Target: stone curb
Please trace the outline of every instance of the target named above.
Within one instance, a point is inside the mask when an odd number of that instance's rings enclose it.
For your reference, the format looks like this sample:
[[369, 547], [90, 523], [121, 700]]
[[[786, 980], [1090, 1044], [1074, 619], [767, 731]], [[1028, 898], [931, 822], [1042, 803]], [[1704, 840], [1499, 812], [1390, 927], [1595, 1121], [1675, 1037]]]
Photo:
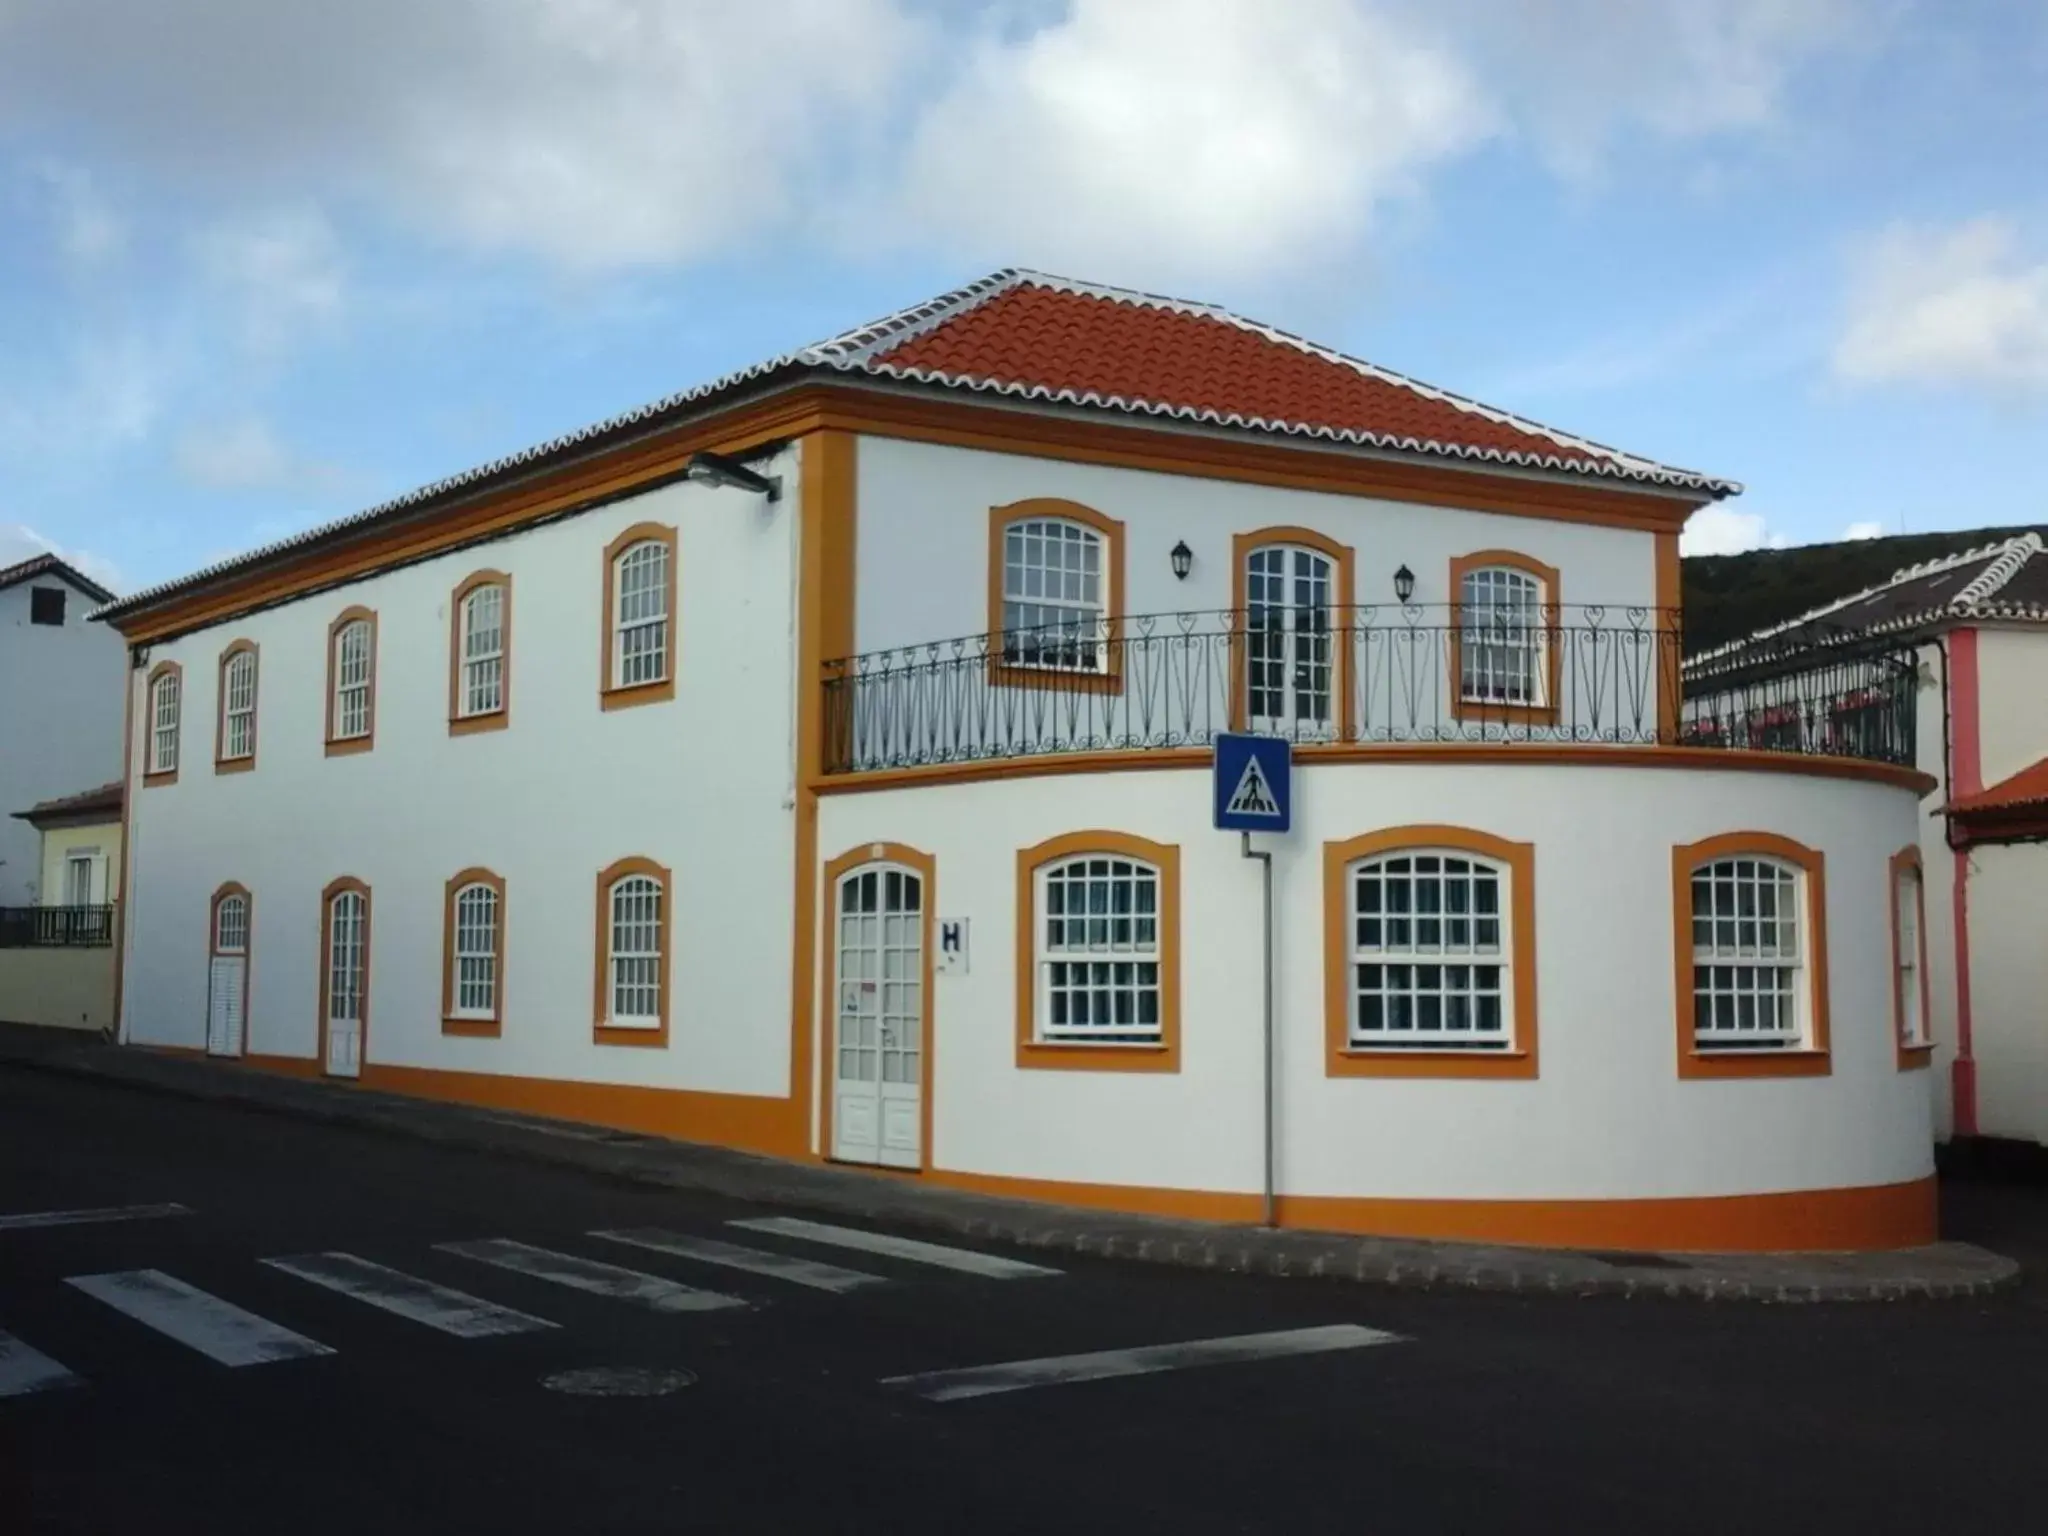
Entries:
[[272, 1075], [258, 1071], [97, 1046], [19, 1051], [0, 1040], [0, 1064], [331, 1124], [367, 1129], [598, 1174], [626, 1182], [700, 1192], [1049, 1251], [1267, 1277], [1337, 1280], [1414, 1291], [1791, 1303], [1939, 1300], [1983, 1297], [2018, 1283], [2017, 1262], [1970, 1244], [1948, 1243], [1884, 1254], [1620, 1255], [1370, 1238], [1131, 1216], [944, 1190], [921, 1189], [848, 1170], [797, 1165], [744, 1152]]

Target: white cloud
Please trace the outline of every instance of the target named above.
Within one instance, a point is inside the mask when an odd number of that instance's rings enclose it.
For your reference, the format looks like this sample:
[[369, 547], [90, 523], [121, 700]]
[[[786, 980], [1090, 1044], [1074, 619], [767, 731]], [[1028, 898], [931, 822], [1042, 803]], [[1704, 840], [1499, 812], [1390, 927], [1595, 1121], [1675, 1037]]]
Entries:
[[1865, 44], [1887, 24], [1898, 0], [1518, 0], [1395, 0], [1444, 26], [1474, 58], [1490, 88], [1554, 167], [1573, 176], [1594, 172], [1614, 139], [1642, 128], [1675, 141], [1766, 128], [1779, 120], [1789, 84], [1798, 71], [1824, 55]]
[[237, 311], [243, 344], [260, 353], [275, 353], [305, 334], [331, 328], [343, 309], [346, 283], [339, 243], [325, 216], [313, 207], [284, 208], [217, 224], [199, 235], [194, 247], [201, 270]]
[[1022, 37], [985, 36], [974, 46], [948, 88], [921, 116], [908, 151], [904, 198], [915, 222], [981, 254], [1089, 273], [1176, 273], [1190, 269], [1241, 276], [1296, 269], [1343, 254], [1369, 225], [1376, 202], [1411, 187], [1419, 171], [1478, 142], [1490, 121], [1474, 84], [1451, 54], [1350, 0], [1075, 0], [1064, 16]]
[[54, 216], [56, 245], [66, 268], [75, 273], [98, 268], [122, 254], [127, 240], [127, 227], [101, 194], [92, 175], [78, 166], [46, 162], [38, 168], [38, 174], [50, 197]]
[[2015, 228], [2005, 219], [1985, 216], [1945, 230], [1901, 225], [1888, 229], [1854, 261], [1846, 324], [1832, 357], [1835, 376], [1852, 384], [1903, 382], [1972, 385], [2008, 391], [2048, 388], [2048, 252], [2023, 254]]
[[1726, 506], [1710, 505], [1693, 512], [1680, 535], [1681, 557], [1743, 553], [1754, 549], [1787, 547], [1792, 541], [1787, 535], [1771, 530], [1762, 515], [1740, 512]]
[[261, 419], [246, 418], [210, 427], [189, 429], [179, 440], [174, 451], [174, 461], [181, 475], [199, 485], [216, 489], [247, 489], [275, 486], [292, 480], [300, 463]]
[[1884, 538], [1886, 530], [1882, 523], [1875, 521], [1857, 521], [1848, 525], [1841, 535], [1842, 541], [1862, 541]]
[[91, 5], [12, 5], [0, 1], [0, 127], [10, 114], [100, 145], [182, 183], [250, 204], [309, 194], [333, 203], [366, 198], [432, 234], [490, 251], [513, 251], [583, 268], [672, 261], [735, 245], [804, 206], [800, 187], [833, 184], [836, 162], [865, 123], [882, 118], [922, 30], [891, 0], [394, 0], [283, 6], [272, 0], [97, 0]]
[[66, 561], [82, 574], [112, 591], [119, 592], [124, 584], [119, 570], [109, 561], [91, 552], [69, 550], [25, 524], [0, 522], [0, 569], [47, 554], [54, 554]]

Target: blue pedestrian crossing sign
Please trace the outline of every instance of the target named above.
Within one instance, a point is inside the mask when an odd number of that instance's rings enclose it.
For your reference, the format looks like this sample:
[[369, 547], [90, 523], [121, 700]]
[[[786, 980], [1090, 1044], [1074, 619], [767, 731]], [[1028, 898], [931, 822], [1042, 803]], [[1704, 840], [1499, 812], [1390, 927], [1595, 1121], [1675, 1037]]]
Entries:
[[1291, 824], [1291, 743], [1280, 737], [1227, 733], [1216, 736], [1213, 779], [1214, 826], [1223, 830], [1287, 832]]

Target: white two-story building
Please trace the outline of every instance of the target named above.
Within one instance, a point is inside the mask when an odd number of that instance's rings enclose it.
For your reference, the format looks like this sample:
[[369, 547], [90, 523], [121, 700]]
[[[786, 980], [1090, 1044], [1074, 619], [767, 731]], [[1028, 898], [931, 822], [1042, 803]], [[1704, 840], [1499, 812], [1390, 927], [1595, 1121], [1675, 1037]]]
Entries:
[[121, 670], [125, 662], [119, 637], [86, 621], [93, 610], [114, 595], [56, 555], [42, 555], [0, 569], [0, 909], [42, 905], [102, 906], [113, 900], [104, 864], [82, 886], [68, 880], [61, 889], [44, 880], [38, 831], [15, 814], [104, 784], [118, 773], [122, 752]]
[[[1845, 737], [1789, 750], [1680, 743], [1677, 534], [1691, 510], [1736, 488], [1516, 419], [1206, 306], [1012, 272], [107, 608], [134, 651], [122, 1026], [128, 1042], [771, 1152], [910, 1170], [934, 1184], [1126, 1209], [1336, 1229], [1626, 1248], [1879, 1247], [1934, 1236], [1929, 1097], [1900, 1044], [1892, 895], [1926, 780], [1897, 742]], [[1293, 831], [1254, 841], [1272, 857], [1273, 1032], [1266, 1038], [1263, 866], [1211, 826], [1210, 740], [1233, 726], [1295, 742]], [[1844, 689], [1891, 686], [1878, 662]]]

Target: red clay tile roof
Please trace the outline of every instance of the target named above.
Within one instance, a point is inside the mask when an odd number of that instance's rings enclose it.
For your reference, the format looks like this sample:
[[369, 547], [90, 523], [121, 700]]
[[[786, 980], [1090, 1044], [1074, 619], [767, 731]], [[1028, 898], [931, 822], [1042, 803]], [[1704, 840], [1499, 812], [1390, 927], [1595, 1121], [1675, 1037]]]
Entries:
[[1947, 809], [1958, 814], [1978, 814], [2012, 811], [2048, 805], [2048, 759], [2044, 759], [1997, 783], [1972, 793], [1954, 798]]
[[93, 617], [120, 618], [312, 548], [345, 542], [385, 522], [431, 514], [437, 505], [611, 442], [719, 408], [743, 393], [758, 396], [824, 378], [883, 381], [973, 395], [992, 395], [1125, 417], [1165, 419], [1259, 436], [1316, 440], [1384, 452], [1481, 463], [1652, 486], [1704, 501], [1739, 493], [1739, 484], [1620, 452], [1439, 390], [1214, 307], [1007, 268], [960, 289], [365, 509], [361, 512], [110, 603]]
[[1609, 449], [1519, 423], [1218, 310], [1090, 292], [1073, 287], [1026, 283], [1011, 288], [865, 360], [869, 371], [895, 372], [933, 382], [987, 382], [1106, 403], [1154, 406], [1234, 424], [1376, 437], [1421, 451], [1465, 448], [1619, 471], [1625, 462]]

